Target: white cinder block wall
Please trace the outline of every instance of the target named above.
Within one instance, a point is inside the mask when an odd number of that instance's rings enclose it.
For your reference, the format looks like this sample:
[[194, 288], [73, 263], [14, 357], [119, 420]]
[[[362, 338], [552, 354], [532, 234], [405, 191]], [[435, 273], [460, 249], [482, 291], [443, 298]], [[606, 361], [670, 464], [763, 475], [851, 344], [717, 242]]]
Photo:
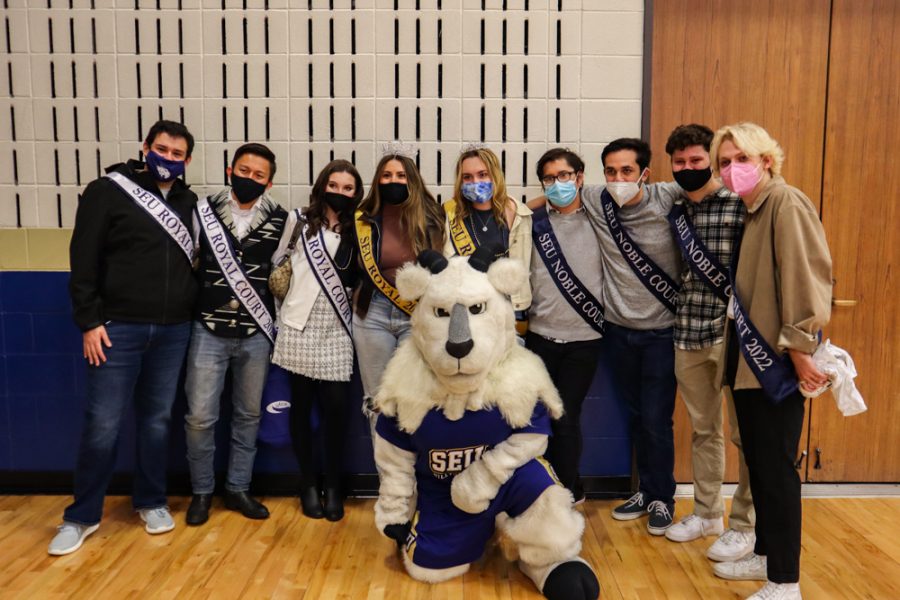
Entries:
[[184, 121], [198, 141], [186, 179], [200, 194], [223, 185], [230, 152], [246, 140], [267, 143], [279, 158], [274, 195], [286, 206], [303, 206], [316, 173], [333, 157], [353, 159], [368, 186], [383, 142], [398, 138], [418, 144], [420, 169], [428, 186], [444, 200], [451, 196], [456, 156], [467, 142], [483, 141], [503, 158], [510, 191], [516, 199], [536, 194], [540, 188], [533, 171], [536, 160], [549, 146], [564, 145], [580, 152], [588, 163], [588, 181], [600, 180], [599, 150], [613, 138], [640, 134], [643, 31], [643, 0], [2, 0], [4, 28], [0, 40], [0, 227], [72, 227], [79, 190], [109, 165], [138, 155], [143, 133], [158, 117]]

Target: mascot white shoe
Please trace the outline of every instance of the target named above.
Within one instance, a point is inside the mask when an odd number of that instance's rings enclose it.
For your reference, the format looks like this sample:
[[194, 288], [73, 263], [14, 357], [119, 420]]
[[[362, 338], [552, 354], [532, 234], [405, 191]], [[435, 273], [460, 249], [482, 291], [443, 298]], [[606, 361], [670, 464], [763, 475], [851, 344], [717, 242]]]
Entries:
[[408, 573], [419, 581], [440, 582], [463, 574], [481, 556], [496, 527], [516, 546], [520, 568], [546, 597], [555, 600], [593, 600], [599, 596], [599, 584], [590, 566], [579, 557], [584, 517], [573, 508], [571, 494], [557, 482], [548, 464], [542, 458], [550, 431], [550, 419], [562, 416], [562, 403], [539, 357], [515, 343], [514, 314], [507, 296], [520, 287], [528, 274], [519, 261], [504, 259], [491, 263], [493, 252], [483, 248], [469, 257], [446, 258], [430, 250], [419, 256], [419, 264], [405, 266], [397, 275], [397, 289], [403, 298], [419, 301], [411, 319], [412, 335], [398, 347], [385, 372], [375, 403], [381, 414], [376, 425], [375, 456], [382, 480], [374, 514], [379, 530], [398, 543]]

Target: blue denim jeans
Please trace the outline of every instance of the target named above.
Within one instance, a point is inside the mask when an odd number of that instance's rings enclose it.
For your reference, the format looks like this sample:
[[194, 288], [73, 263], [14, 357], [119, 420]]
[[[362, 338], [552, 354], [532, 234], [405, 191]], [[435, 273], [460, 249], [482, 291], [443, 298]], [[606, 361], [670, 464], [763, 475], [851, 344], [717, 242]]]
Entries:
[[630, 417], [630, 430], [634, 446], [639, 477], [639, 488], [650, 501], [660, 500], [670, 504], [675, 501], [673, 416], [676, 390], [676, 380], [674, 372], [674, 348], [672, 328], [647, 330], [634, 330], [606, 322], [606, 337], [612, 364], [613, 383], [626, 403]]
[[158, 508], [167, 505], [165, 492], [170, 419], [180, 374], [190, 337], [190, 323], [167, 325], [115, 322], [106, 323], [106, 329], [112, 346], [104, 349], [107, 361], [96, 367], [88, 366], [86, 385], [87, 403], [81, 441], [74, 476], [74, 502], [65, 509], [64, 520], [85, 525], [100, 523], [105, 494], [113, 473], [120, 430], [129, 403], [134, 401], [136, 421], [136, 461], [134, 474], [133, 505], [135, 509]]
[[260, 332], [248, 338], [228, 338], [214, 335], [199, 322], [195, 322], [187, 361], [186, 390], [188, 409], [185, 418], [187, 453], [193, 494], [212, 494], [215, 486], [214, 456], [215, 452], [215, 426], [219, 416], [221, 399], [227, 372], [231, 369], [233, 413], [230, 426], [231, 436], [227, 475], [225, 489], [234, 492], [248, 491], [252, 475], [260, 417], [261, 399], [269, 368], [272, 347], [267, 338]]

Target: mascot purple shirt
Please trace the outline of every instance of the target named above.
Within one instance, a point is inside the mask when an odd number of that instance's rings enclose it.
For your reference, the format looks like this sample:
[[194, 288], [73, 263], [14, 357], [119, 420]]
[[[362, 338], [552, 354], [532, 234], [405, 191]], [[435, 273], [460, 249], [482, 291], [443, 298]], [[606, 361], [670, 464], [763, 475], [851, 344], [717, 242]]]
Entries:
[[514, 315], [508, 295], [521, 288], [528, 275], [521, 263], [511, 259], [493, 260], [493, 251], [479, 250], [469, 257], [446, 258], [429, 250], [398, 273], [397, 288], [403, 298], [419, 302], [411, 317], [412, 335], [398, 347], [385, 371], [375, 402], [381, 413], [376, 426], [375, 455], [381, 481], [375, 515], [377, 528], [398, 543], [407, 572], [418, 581], [439, 582], [464, 574], [481, 555], [496, 528], [515, 546], [520, 568], [548, 598], [556, 600], [587, 600], [599, 597], [599, 584], [590, 566], [579, 556], [585, 519], [573, 506], [571, 494], [559, 484], [543, 457], [550, 431], [550, 419], [562, 416], [562, 403], [540, 359], [515, 342]]

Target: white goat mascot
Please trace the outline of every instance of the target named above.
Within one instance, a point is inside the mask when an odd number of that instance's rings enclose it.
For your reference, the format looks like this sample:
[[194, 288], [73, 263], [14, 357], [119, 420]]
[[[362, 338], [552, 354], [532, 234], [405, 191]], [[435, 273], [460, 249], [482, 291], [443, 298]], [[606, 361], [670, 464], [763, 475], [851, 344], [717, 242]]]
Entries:
[[571, 494], [557, 482], [543, 456], [550, 431], [550, 418], [562, 416], [562, 403], [539, 357], [515, 343], [513, 310], [507, 296], [521, 286], [528, 275], [520, 262], [504, 258], [492, 263], [491, 251], [447, 259], [428, 250], [397, 274], [397, 288], [403, 298], [419, 301], [411, 319], [412, 335], [398, 347], [386, 370], [374, 402], [381, 413], [376, 426], [375, 456], [381, 480], [374, 516], [379, 530], [398, 543], [407, 572], [417, 581], [440, 582], [463, 574], [482, 554], [496, 527], [516, 546], [520, 567], [546, 597], [556, 600], [593, 600], [599, 596], [599, 584], [590, 566], [579, 556], [585, 519], [573, 508]]

